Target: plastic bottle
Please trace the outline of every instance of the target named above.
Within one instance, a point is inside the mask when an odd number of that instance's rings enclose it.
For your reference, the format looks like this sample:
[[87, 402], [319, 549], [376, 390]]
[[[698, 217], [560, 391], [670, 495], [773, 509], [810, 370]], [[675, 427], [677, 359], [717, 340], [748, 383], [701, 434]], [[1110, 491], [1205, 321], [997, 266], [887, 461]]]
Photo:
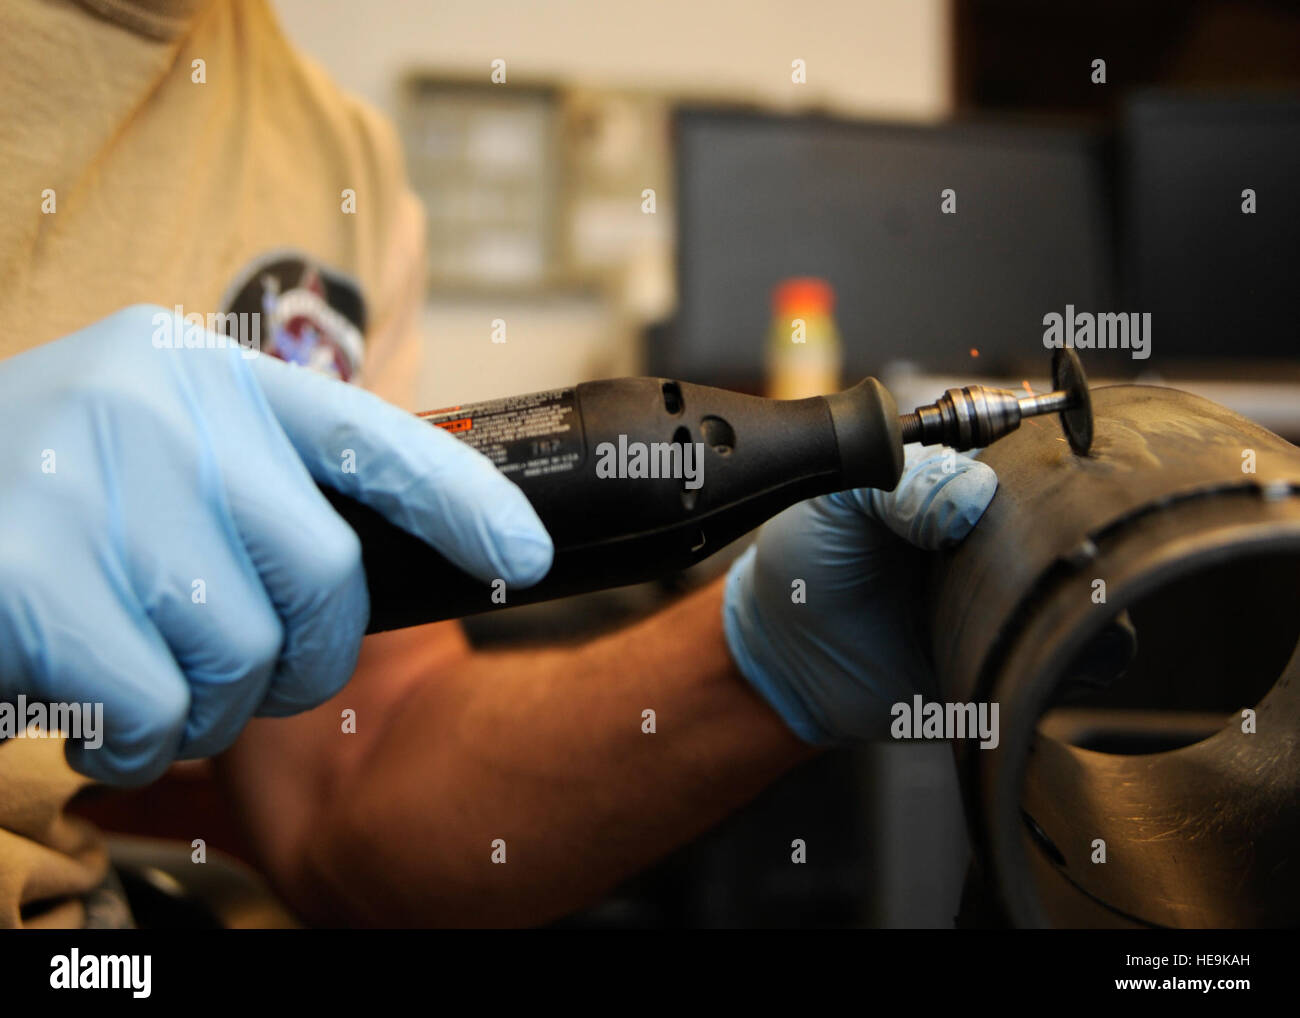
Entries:
[[824, 279], [811, 277], [797, 277], [784, 280], [773, 289], [773, 317], [769, 332], [767, 352], [767, 393], [771, 398], [792, 399], [838, 392], [842, 383], [842, 343], [833, 315], [835, 291]]

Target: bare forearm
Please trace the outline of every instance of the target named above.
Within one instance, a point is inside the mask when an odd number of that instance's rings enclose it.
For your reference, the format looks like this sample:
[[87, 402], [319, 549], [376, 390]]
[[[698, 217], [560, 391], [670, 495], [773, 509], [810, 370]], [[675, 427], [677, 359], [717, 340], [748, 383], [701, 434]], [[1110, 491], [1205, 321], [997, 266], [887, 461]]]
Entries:
[[730, 661], [721, 631], [720, 585], [716, 585], [627, 630], [576, 648], [469, 655], [408, 685], [404, 696], [387, 710], [382, 733], [344, 770], [314, 831], [304, 838], [292, 892], [299, 905], [325, 920], [379, 923], [509, 924], [538, 922], [570, 911], [709, 826], [810, 752], [749, 689]]

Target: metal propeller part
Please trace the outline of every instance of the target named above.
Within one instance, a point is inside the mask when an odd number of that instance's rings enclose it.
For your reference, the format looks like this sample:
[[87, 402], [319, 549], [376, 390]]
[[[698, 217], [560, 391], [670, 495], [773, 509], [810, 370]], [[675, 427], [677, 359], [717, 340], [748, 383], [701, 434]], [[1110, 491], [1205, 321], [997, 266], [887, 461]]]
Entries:
[[[998, 492], [972, 533], [948, 556], [936, 561], [928, 622], [935, 670], [944, 703], [999, 703], [999, 746], [986, 750], [967, 739], [954, 744], [978, 858], [968, 919], [1033, 926], [1296, 927], [1300, 924], [1300, 627], [1294, 607], [1300, 592], [1300, 450], [1246, 418], [1191, 394], [1163, 387], [1118, 384], [1091, 392], [1098, 438], [1088, 458], [1063, 455], [1058, 437], [1045, 428], [1022, 428], [981, 455], [998, 476]], [[1241, 474], [1242, 448], [1256, 449], [1259, 473]], [[1105, 865], [1094, 854], [1099, 841], [1105, 845]], [[978, 913], [988, 902], [1001, 917]]]
[[1041, 395], [1018, 396], [1013, 391], [978, 385], [949, 389], [936, 401], [899, 417], [903, 443], [944, 444], [960, 451], [984, 447], [1017, 429], [1024, 418], [1053, 413], [1058, 413], [1067, 442], [1077, 455], [1086, 455], [1090, 449], [1093, 431], [1091, 401], [1085, 373], [1076, 352], [1062, 348], [1055, 351], [1052, 364], [1054, 391]]

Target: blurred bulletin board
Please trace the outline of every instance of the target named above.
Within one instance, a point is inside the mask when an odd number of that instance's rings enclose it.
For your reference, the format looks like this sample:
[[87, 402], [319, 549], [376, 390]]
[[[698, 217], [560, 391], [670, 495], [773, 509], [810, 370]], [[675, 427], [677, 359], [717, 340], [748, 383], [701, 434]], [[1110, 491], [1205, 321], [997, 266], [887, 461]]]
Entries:
[[417, 74], [404, 79], [401, 122], [412, 187], [425, 205], [427, 215], [429, 284], [435, 290], [525, 291], [547, 286], [556, 275], [562, 240], [562, 181], [559, 101], [555, 92], [545, 88], [466, 83]]
[[675, 220], [669, 101], [659, 94], [574, 88], [564, 93], [564, 146], [570, 195], [564, 257], [571, 271], [578, 277], [603, 281], [636, 318], [651, 319], [669, 314], [673, 300], [672, 248]]
[[532, 293], [561, 290], [603, 293], [631, 319], [645, 321], [664, 317], [673, 307], [673, 183], [668, 99], [658, 94], [584, 88], [482, 84], [417, 73], [404, 78], [400, 121], [412, 185], [427, 209], [430, 286], [435, 293]]

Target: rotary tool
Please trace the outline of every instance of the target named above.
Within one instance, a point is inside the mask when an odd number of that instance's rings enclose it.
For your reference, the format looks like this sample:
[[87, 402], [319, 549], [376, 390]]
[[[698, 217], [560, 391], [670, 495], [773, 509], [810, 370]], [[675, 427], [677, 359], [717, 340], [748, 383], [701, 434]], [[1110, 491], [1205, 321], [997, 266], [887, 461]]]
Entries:
[[322, 491], [359, 536], [372, 609], [367, 632], [377, 632], [655, 579], [692, 566], [798, 501], [830, 492], [865, 487], [893, 490], [903, 473], [905, 443], [943, 444], [960, 451], [981, 448], [1016, 429], [1024, 418], [1057, 412], [1072, 450], [1085, 456], [1091, 441], [1091, 411], [1086, 379], [1075, 352], [1061, 349], [1053, 356], [1054, 391], [1037, 397], [976, 385], [946, 391], [936, 402], [900, 416], [893, 396], [873, 377], [837, 394], [784, 401], [662, 378], [620, 378], [450, 408], [418, 415], [478, 449], [524, 491], [552, 538], [556, 555], [547, 576], [530, 588], [512, 589], [478, 580], [364, 504], [326, 488]]

